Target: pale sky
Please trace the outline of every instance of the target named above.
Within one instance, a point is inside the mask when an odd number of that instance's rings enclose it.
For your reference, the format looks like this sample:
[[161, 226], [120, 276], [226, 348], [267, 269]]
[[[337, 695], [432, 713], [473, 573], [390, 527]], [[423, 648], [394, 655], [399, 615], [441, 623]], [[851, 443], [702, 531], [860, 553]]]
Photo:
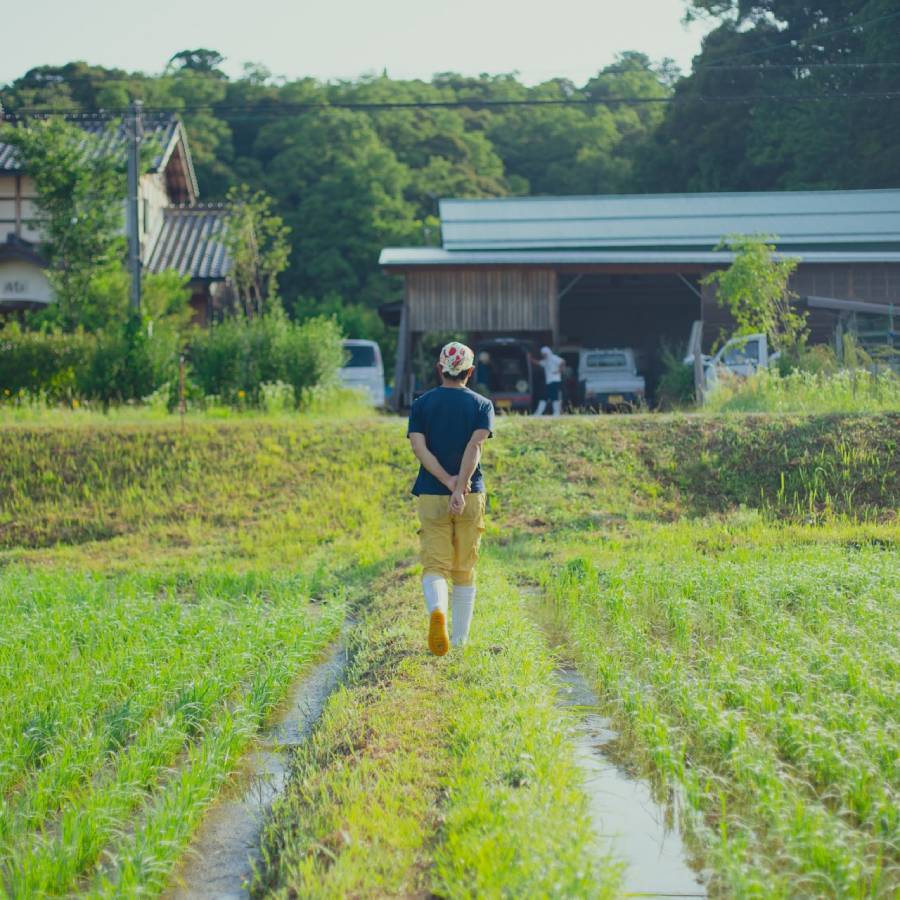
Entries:
[[709, 24], [681, 25], [685, 0], [560, 0], [536, 3], [523, 0], [283, 0], [43, 0], [28, 3], [7, 1], [0, 17], [0, 85], [41, 64], [59, 64], [76, 60], [156, 74], [176, 51], [201, 47], [218, 50], [228, 58], [223, 68], [231, 75], [239, 75], [245, 62], [263, 63], [274, 75], [292, 78], [311, 76], [322, 80], [347, 79], [386, 69], [393, 78], [428, 77], [439, 71], [455, 71], [467, 74], [517, 72], [529, 84], [555, 76], [567, 77], [580, 84], [613, 59], [620, 50], [640, 50], [656, 60], [671, 56], [686, 72]]

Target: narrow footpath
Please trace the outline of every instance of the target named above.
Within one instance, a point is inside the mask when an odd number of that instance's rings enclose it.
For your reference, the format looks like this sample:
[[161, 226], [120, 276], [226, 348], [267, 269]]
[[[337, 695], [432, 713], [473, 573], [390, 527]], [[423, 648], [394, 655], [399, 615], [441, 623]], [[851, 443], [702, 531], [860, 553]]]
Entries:
[[634, 780], [604, 755], [603, 743], [610, 738], [590, 690], [573, 667], [564, 668], [529, 609], [535, 602], [506, 578], [503, 563], [491, 558], [482, 565], [472, 642], [462, 651], [437, 660], [424, 648], [424, 618], [414, 567], [402, 567], [374, 582], [370, 598], [331, 656], [298, 684], [228, 794], [211, 809], [165, 895], [170, 898], [241, 897], [288, 893], [305, 897], [553, 895], [571, 897], [705, 897], [705, 889], [685, 861], [684, 850], [648, 787]]

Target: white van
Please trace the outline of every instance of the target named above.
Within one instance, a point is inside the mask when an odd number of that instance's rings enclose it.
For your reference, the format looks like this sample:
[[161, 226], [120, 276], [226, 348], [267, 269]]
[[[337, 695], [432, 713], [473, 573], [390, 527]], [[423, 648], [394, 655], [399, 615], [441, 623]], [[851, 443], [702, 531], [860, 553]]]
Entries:
[[339, 371], [340, 382], [347, 387], [362, 391], [374, 407], [383, 407], [385, 403], [385, 386], [383, 362], [379, 346], [375, 341], [356, 339], [343, 340], [343, 347], [348, 359]]

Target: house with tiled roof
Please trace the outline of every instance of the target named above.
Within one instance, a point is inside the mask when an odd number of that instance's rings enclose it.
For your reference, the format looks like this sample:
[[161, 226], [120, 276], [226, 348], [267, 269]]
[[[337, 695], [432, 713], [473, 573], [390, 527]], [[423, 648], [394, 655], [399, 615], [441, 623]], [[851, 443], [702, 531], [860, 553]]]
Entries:
[[[227, 210], [223, 205], [203, 205], [198, 202], [199, 191], [185, 128], [175, 115], [145, 116], [144, 136], [152, 142], [153, 156], [139, 180], [139, 239], [144, 272], [156, 273], [171, 269], [189, 278], [191, 301], [199, 321], [206, 322], [213, 310], [221, 306], [227, 291], [230, 263], [223, 239]], [[40, 235], [34, 224], [36, 192], [34, 183], [12, 145], [0, 142], [0, 313], [42, 308], [53, 301], [53, 292], [45, 273], [46, 264], [40, 253]], [[99, 116], [77, 119], [80, 128], [101, 138], [100, 152], [125, 153], [124, 125], [110, 131], [107, 118]]]

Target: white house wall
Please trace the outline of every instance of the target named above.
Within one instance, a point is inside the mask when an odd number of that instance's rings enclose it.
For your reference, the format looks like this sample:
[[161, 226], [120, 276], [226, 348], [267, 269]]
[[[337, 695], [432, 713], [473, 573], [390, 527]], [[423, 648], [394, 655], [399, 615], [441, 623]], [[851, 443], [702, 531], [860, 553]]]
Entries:
[[141, 245], [142, 257], [145, 261], [155, 243], [163, 224], [165, 208], [169, 205], [169, 200], [164, 173], [147, 173], [141, 177], [139, 190], [141, 201], [141, 207], [139, 219], [141, 224]]
[[53, 300], [53, 293], [44, 271], [33, 263], [17, 260], [0, 261], [0, 307], [7, 303], [17, 304], [25, 302], [47, 304]]
[[22, 223], [20, 237], [27, 241], [37, 244], [40, 240], [40, 232], [31, 225], [37, 214], [34, 201], [37, 197], [37, 191], [33, 180], [30, 176], [22, 175], [20, 182], [20, 191], [22, 206]]
[[[37, 195], [33, 180], [28, 176], [0, 175], [0, 243], [6, 242], [9, 234], [15, 234], [19, 237], [34, 244], [40, 243], [40, 232], [31, 226], [37, 214], [34, 201]], [[164, 210], [170, 204], [163, 173], [150, 173], [142, 176], [139, 189], [141, 201], [140, 220], [142, 249], [145, 254], [150, 250], [163, 224]], [[123, 201], [123, 230], [124, 234], [125, 210]]]

